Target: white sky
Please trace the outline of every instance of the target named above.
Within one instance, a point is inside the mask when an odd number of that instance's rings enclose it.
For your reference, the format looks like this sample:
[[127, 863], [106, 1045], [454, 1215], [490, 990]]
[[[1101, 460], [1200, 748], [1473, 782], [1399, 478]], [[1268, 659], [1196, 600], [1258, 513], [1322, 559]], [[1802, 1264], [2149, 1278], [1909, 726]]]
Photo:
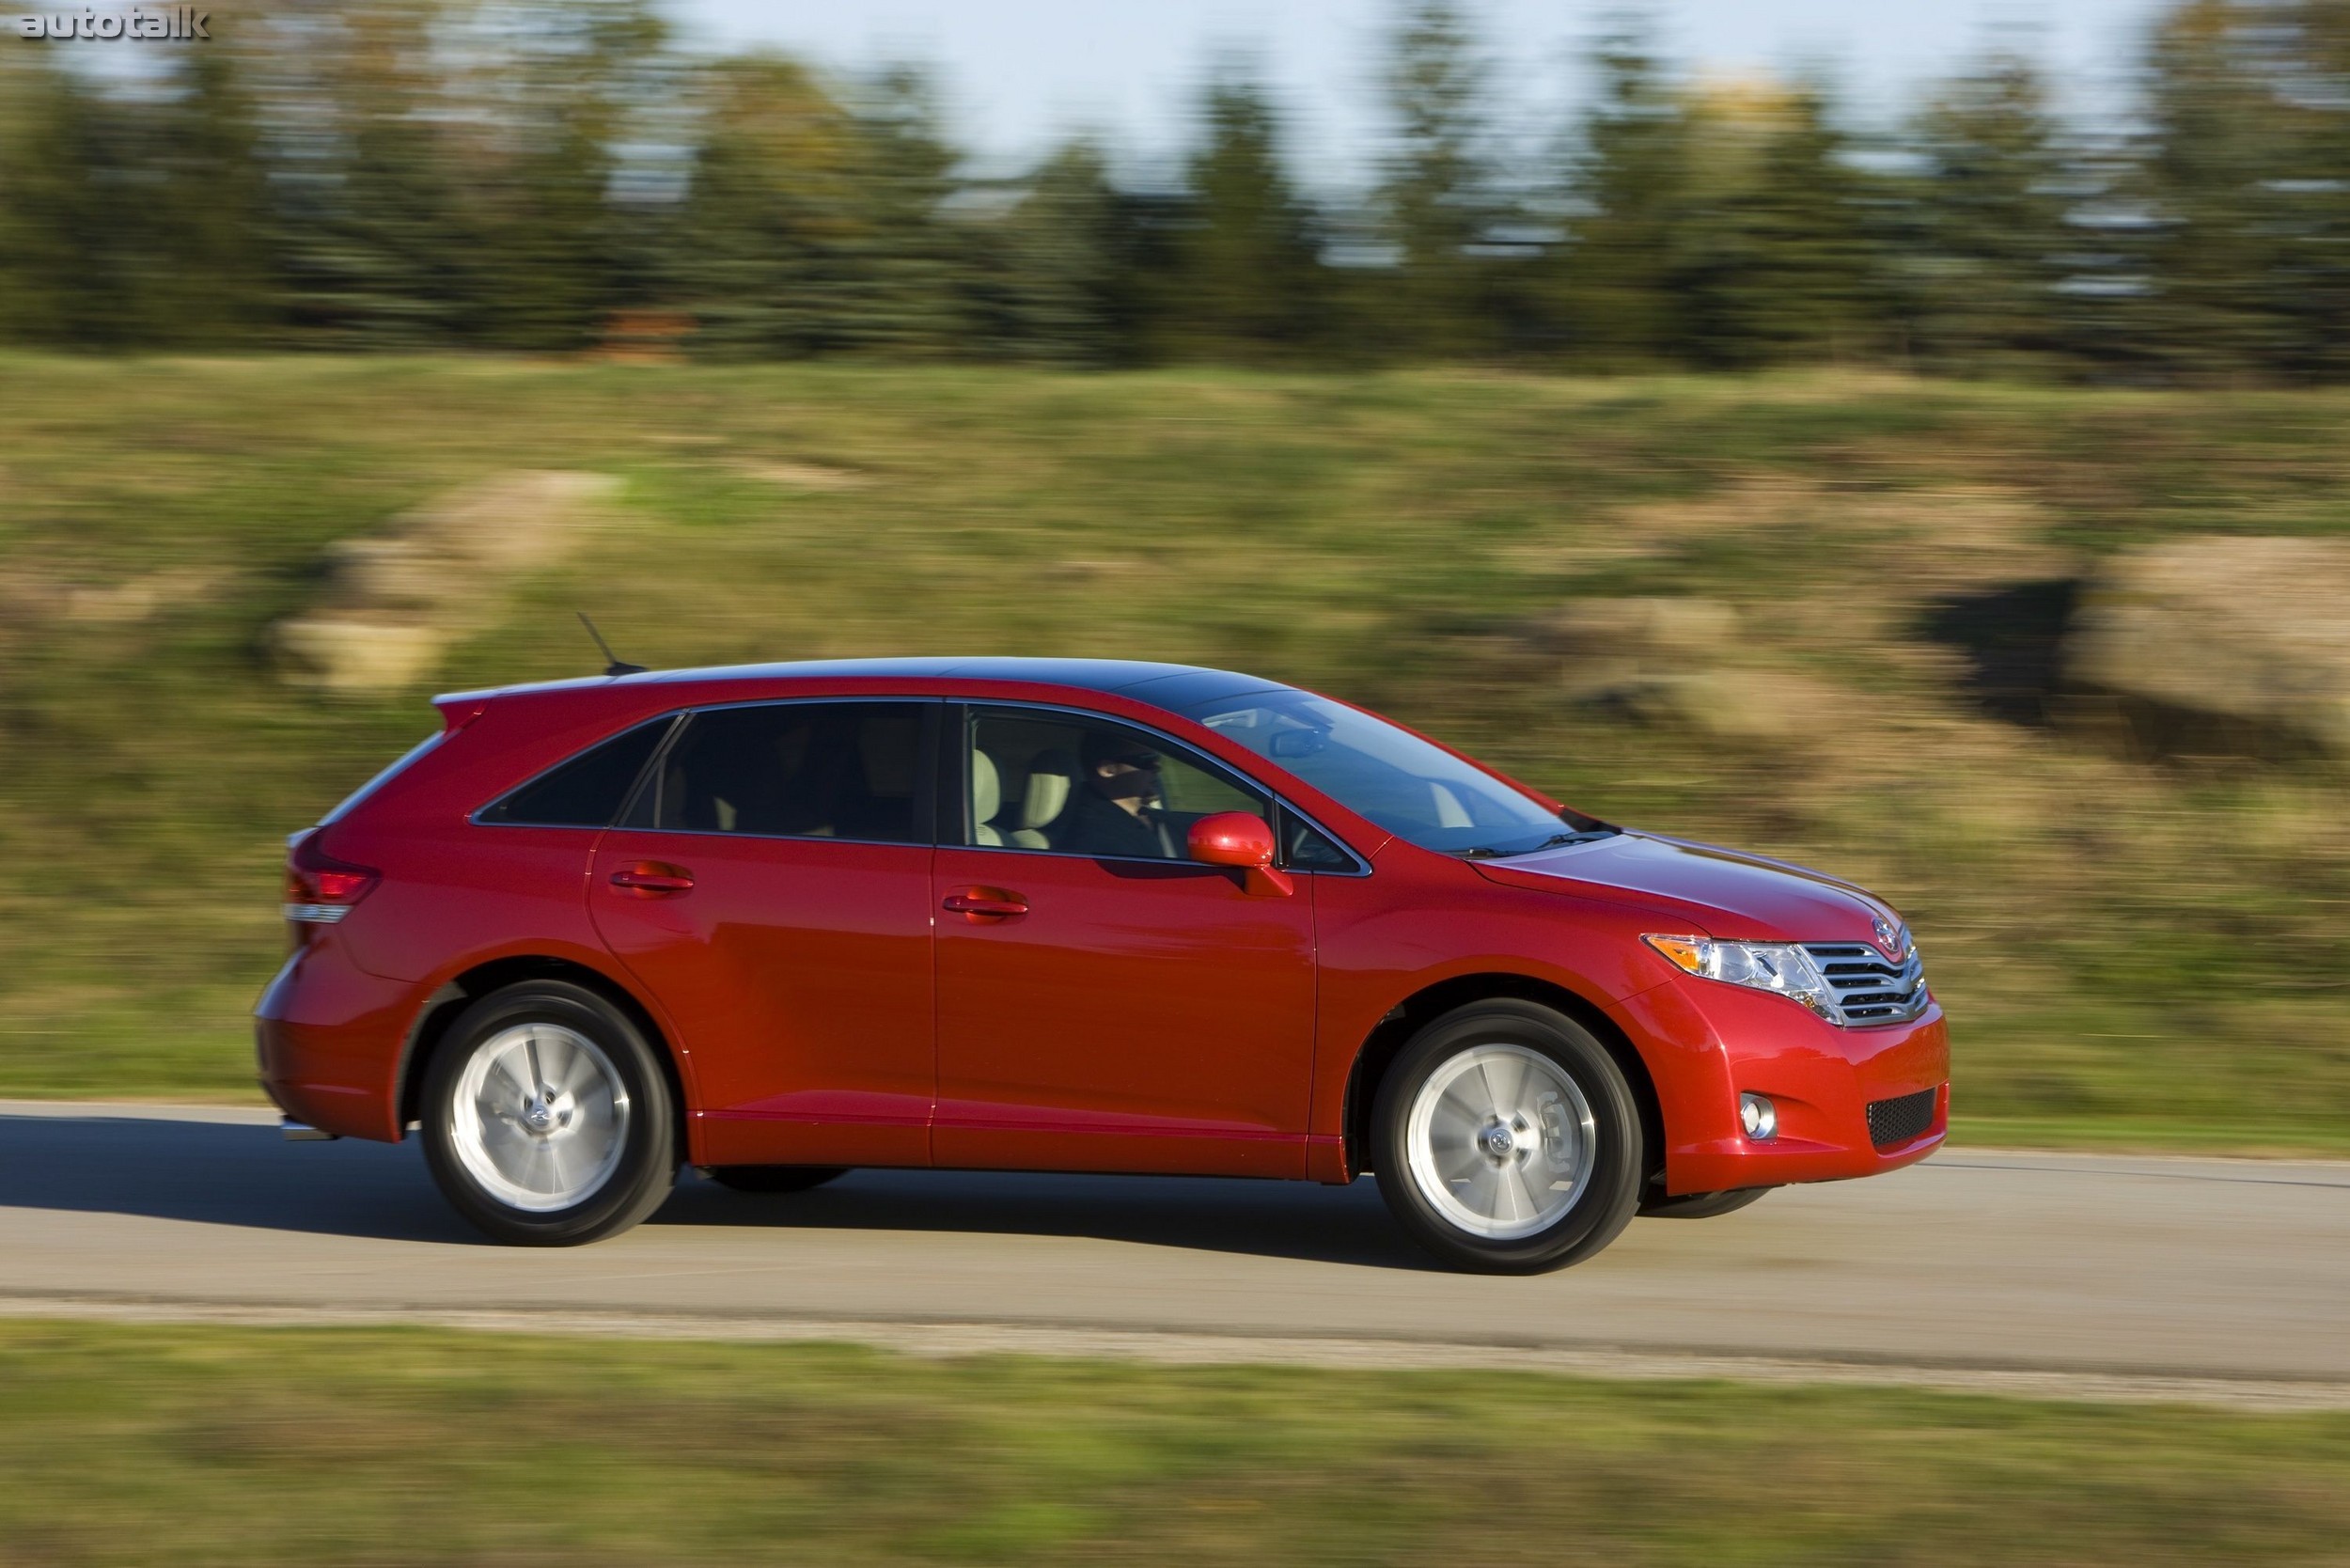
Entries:
[[[1261, 58], [1289, 116], [1293, 149], [1319, 183], [1342, 181], [1359, 173], [1375, 138], [1377, 48], [1396, 0], [669, 0], [689, 41], [731, 48], [765, 43], [840, 71], [910, 58], [936, 70], [957, 139], [996, 163], [1024, 162], [1073, 130], [1101, 133], [1126, 157], [1162, 158], [1184, 145], [1186, 111], [1207, 64], [1234, 47]], [[1993, 39], [2017, 39], [2046, 62], [2076, 112], [2107, 115], [2126, 100], [2125, 71], [2162, 0], [1662, 0], [1669, 55], [1707, 72], [1784, 71], [1809, 64], [1825, 65], [1864, 114], [1897, 115], [1921, 81], [1950, 71]], [[1606, 0], [1470, 0], [1501, 69], [1502, 102], [1561, 115], [1575, 90], [1574, 55], [1606, 14]]]

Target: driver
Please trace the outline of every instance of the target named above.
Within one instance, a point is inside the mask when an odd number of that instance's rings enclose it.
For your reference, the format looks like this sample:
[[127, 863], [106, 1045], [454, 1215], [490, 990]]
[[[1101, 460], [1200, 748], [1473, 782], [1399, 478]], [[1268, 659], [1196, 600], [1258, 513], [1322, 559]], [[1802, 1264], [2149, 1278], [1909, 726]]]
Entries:
[[1136, 858], [1179, 858], [1179, 839], [1160, 803], [1160, 757], [1134, 738], [1108, 730], [1088, 730], [1082, 743], [1080, 783], [1053, 844], [1057, 850], [1082, 855]]

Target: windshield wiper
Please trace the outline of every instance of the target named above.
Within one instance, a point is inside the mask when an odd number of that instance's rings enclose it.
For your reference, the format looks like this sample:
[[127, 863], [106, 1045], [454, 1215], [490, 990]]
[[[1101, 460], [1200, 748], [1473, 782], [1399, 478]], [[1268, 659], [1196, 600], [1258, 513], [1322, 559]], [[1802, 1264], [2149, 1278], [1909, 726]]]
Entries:
[[1608, 828], [1553, 835], [1541, 842], [1522, 847], [1511, 848], [1493, 846], [1480, 846], [1460, 852], [1462, 857], [1474, 859], [1510, 857], [1538, 853], [1547, 849], [1589, 842], [1612, 836], [1620, 830]]

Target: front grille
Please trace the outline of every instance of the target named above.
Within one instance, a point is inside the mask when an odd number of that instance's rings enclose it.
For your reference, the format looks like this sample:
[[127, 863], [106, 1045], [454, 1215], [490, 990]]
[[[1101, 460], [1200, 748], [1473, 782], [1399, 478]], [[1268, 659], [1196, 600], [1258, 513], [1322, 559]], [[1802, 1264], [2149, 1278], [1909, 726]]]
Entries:
[[1865, 943], [1813, 943], [1805, 948], [1829, 983], [1838, 1021], [1848, 1027], [1895, 1024], [1912, 1021], [1925, 1011], [1931, 999], [1922, 980], [1922, 962], [1914, 945], [1899, 963], [1888, 959], [1876, 948]]
[[1921, 1136], [1934, 1124], [1938, 1090], [1931, 1089], [1911, 1094], [1867, 1104], [1866, 1118], [1872, 1145], [1881, 1150], [1904, 1144]]

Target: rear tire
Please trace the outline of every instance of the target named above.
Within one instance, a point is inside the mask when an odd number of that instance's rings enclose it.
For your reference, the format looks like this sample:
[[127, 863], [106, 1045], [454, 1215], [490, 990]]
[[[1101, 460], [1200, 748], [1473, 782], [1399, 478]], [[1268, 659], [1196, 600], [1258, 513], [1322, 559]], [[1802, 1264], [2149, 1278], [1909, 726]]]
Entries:
[[809, 1190], [846, 1175], [849, 1168], [808, 1166], [725, 1166], [706, 1168], [704, 1173], [713, 1182], [739, 1193], [767, 1195], [794, 1193]]
[[1642, 1203], [1637, 1211], [1640, 1217], [1696, 1219], [1716, 1217], [1738, 1211], [1755, 1202], [1777, 1188], [1773, 1186], [1759, 1186], [1711, 1193], [1653, 1198]]
[[1555, 1010], [1527, 1001], [1501, 999], [1467, 1005], [1429, 1024], [1404, 1047], [1383, 1079], [1372, 1113], [1372, 1152], [1381, 1192], [1402, 1227], [1422, 1247], [1454, 1268], [1484, 1273], [1530, 1274], [1571, 1265], [1600, 1251], [1626, 1227], [1637, 1204], [1643, 1171], [1642, 1124], [1629, 1084], [1611, 1054], [1588, 1028]]
[[473, 1003], [456, 1021], [430, 1062], [422, 1098], [422, 1126], [428, 1167], [444, 1195], [461, 1215], [494, 1239], [512, 1245], [566, 1246], [596, 1241], [626, 1230], [656, 1211], [673, 1188], [677, 1169], [675, 1111], [668, 1082], [654, 1048], [632, 1020], [598, 993], [562, 981], [532, 981], [503, 988]]

